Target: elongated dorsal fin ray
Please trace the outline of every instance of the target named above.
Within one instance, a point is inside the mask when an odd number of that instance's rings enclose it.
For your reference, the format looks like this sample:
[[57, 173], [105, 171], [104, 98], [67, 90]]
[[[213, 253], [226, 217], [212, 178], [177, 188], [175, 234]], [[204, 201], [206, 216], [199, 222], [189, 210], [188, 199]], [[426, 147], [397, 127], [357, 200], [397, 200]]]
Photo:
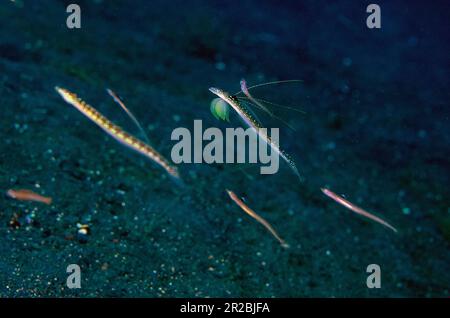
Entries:
[[[278, 120], [288, 127], [290, 129], [294, 131], [296, 131], [296, 129], [291, 125], [280, 117], [272, 113], [269, 113], [269, 117], [270, 116]], [[250, 110], [252, 106], [256, 106], [256, 107], [261, 109], [259, 106], [254, 104], [249, 101], [243, 101], [241, 100], [240, 102], [245, 104], [247, 109]], [[260, 122], [261, 122], [258, 118], [254, 112], [252, 112], [256, 119]]]
[[260, 102], [251, 95], [247, 86], [245, 79], [242, 79], [240, 82], [241, 90], [248, 99], [249, 101], [250, 102], [257, 106], [264, 111], [270, 115], [270, 116], [275, 118], [282, 122], [291, 129], [295, 131], [295, 130], [292, 126], [282, 119], [274, 114], [271, 110], [267, 108], [264, 104]]
[[108, 93], [113, 99], [126, 113], [134, 123], [141, 133], [147, 143], [150, 144], [150, 140], [149, 140], [148, 136], [139, 122], [133, 114], [125, 105], [115, 92], [108, 88], [106, 89]]
[[240, 104], [246, 108], [244, 108], [251, 116], [252, 114], [253, 119], [256, 121], [259, 126], [259, 128], [262, 128], [263, 126], [261, 121], [254, 111], [253, 111], [251, 107], [252, 105], [250, 102], [246, 101], [240, 101]]
[[[211, 87], [209, 90], [214, 94], [227, 102], [236, 112], [243, 121], [249, 126], [257, 132], [259, 138], [261, 138], [275, 151], [282, 156], [283, 160], [287, 162], [291, 168], [302, 182], [302, 178], [294, 162], [288, 159], [286, 155], [284, 155], [278, 144], [274, 142], [264, 129], [262, 125], [258, 123], [256, 119], [251, 115], [249, 111], [237, 97], [233, 95], [230, 95], [222, 90], [217, 88]], [[245, 84], [242, 86], [245, 87]]]
[[[299, 109], [296, 108], [292, 106], [289, 106], [276, 103], [264, 99], [258, 98], [254, 98], [254, 100], [259, 101], [257, 102], [268, 104], [272, 106], [281, 108], [294, 111], [302, 114], [306, 114], [306, 111]], [[240, 100], [248, 100], [248, 97], [244, 96], [238, 96], [240, 97], [236, 97]]]
[[[253, 89], [259, 87], [271, 85], [282, 84], [286, 83], [303, 82], [303, 80], [295, 79], [291, 79], [293, 80], [286, 80], [274, 81], [263, 83], [258, 84], [248, 87], [247, 86], [247, 90]], [[241, 90], [236, 93], [233, 95], [237, 95], [244, 92]]]

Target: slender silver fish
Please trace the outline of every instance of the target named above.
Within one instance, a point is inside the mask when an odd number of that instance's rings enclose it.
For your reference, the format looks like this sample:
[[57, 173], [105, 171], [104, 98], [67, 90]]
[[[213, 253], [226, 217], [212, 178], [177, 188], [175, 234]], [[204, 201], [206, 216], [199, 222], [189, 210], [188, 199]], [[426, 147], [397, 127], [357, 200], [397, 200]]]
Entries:
[[181, 181], [177, 168], [174, 166], [156, 150], [146, 143], [128, 133], [118, 126], [113, 123], [94, 108], [82, 100], [75, 94], [64, 88], [59, 87], [55, 87], [55, 89], [65, 101], [73, 106], [77, 109], [84, 115], [96, 124], [111, 136], [124, 145], [138, 152], [159, 165], [168, 173], [178, 181]]
[[271, 139], [264, 130], [262, 126], [253, 117], [249, 112], [239, 101], [236, 97], [221, 89], [213, 87], [208, 89], [214, 94], [229, 104], [245, 122], [248, 125], [257, 133], [259, 137], [263, 139], [275, 152], [281, 156], [299, 178], [301, 182], [303, 179], [298, 170], [295, 163], [291, 157], [287, 153], [280, 149], [279, 145], [272, 140]]

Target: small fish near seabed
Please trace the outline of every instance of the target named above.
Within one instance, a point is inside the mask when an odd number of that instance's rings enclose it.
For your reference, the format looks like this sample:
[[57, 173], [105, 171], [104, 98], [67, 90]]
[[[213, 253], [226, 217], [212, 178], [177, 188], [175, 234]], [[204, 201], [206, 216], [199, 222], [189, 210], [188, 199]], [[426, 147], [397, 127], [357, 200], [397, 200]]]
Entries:
[[265, 219], [260, 216], [253, 210], [244, 203], [233, 191], [226, 189], [226, 191], [230, 198], [245, 212], [264, 226], [280, 243], [283, 248], [288, 248], [290, 247], [278, 234], [275, 230]]
[[338, 195], [330, 190], [325, 188], [321, 188], [321, 191], [327, 196], [348, 209], [354, 212], [372, 220], [390, 229], [396, 233], [398, 232], [396, 228], [391, 225], [387, 222], [380, 218], [368, 212]]
[[52, 198], [50, 197], [40, 195], [30, 190], [26, 189], [9, 189], [6, 193], [7, 196], [14, 199], [24, 201], [31, 201], [43, 203], [49, 205], [52, 203]]
[[[278, 144], [271, 139], [269, 135], [265, 131], [260, 123], [254, 118], [243, 104], [239, 100], [235, 95], [232, 95], [222, 89], [211, 87], [208, 89], [214, 94], [231, 106], [247, 125], [253, 129], [262, 140], [270, 146], [276, 153], [280, 155], [299, 179], [303, 183], [303, 178], [299, 172], [294, 161], [285, 151], [281, 150]], [[246, 88], [247, 90], [251, 88]]]
[[[75, 94], [64, 88], [59, 87], [55, 87], [55, 89], [65, 101], [73, 106], [89, 119], [122, 144], [143, 155], [163, 168], [177, 183], [182, 184], [182, 182], [177, 167], [173, 166], [166, 158], [145, 142], [128, 133], [118, 126], [113, 123], [102, 114], [81, 99]], [[108, 89], [108, 92], [121, 107], [128, 112], [129, 112], [115, 93]], [[135, 120], [134, 116], [131, 117]]]

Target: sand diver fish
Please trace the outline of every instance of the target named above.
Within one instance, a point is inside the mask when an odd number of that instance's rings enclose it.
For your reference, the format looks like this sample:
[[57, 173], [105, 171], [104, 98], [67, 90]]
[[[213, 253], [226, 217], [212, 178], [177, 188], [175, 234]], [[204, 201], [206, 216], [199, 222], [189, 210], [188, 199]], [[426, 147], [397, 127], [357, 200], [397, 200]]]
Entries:
[[280, 243], [283, 248], [289, 248], [289, 244], [286, 243], [278, 234], [275, 230], [265, 219], [260, 216], [243, 202], [233, 191], [226, 189], [226, 191], [230, 198], [245, 212], [264, 226]]
[[146, 143], [126, 132], [120, 127], [114, 124], [94, 108], [83, 101], [75, 94], [64, 88], [56, 86], [55, 89], [65, 101], [73, 106], [77, 109], [84, 115], [96, 124], [106, 132], [122, 144], [138, 152], [159, 165], [171, 176], [177, 181], [181, 181], [177, 168], [174, 166], [156, 150]]
[[278, 154], [282, 157], [292, 170], [298, 177], [302, 181], [304, 181], [298, 170], [295, 163], [291, 157], [287, 153], [280, 149], [279, 145], [273, 141], [271, 139], [264, 131], [263, 127], [261, 125], [249, 112], [239, 101], [236, 97], [221, 89], [213, 87], [210, 87], [209, 90], [227, 103], [233, 108], [244, 121], [247, 125], [251, 127], [258, 135], [265, 142]]
[[382, 219], [372, 214], [352, 203], [340, 196], [330, 190], [325, 188], [321, 188], [321, 191], [327, 196], [348, 209], [354, 212], [372, 220], [378, 223], [383, 225], [388, 228], [397, 233], [397, 229]]
[[52, 199], [53, 198], [40, 195], [30, 190], [26, 189], [9, 189], [6, 194], [11, 198], [18, 200], [25, 201], [31, 201], [40, 202], [49, 205], [52, 203]]

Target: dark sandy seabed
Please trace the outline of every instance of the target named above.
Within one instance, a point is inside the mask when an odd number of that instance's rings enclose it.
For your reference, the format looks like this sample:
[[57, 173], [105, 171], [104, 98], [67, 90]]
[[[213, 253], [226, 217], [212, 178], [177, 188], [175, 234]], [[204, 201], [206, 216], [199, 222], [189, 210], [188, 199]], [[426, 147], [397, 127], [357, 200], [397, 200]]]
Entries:
[[[449, 1], [376, 1], [382, 8], [382, 30], [369, 30], [365, 25], [365, 2], [349, 1], [75, 1], [82, 7], [82, 29], [70, 30], [65, 27], [67, 1], [4, 1], [0, 5], [0, 83], [2, 112], [0, 118], [0, 188], [3, 194], [10, 188], [26, 188], [53, 197], [53, 205], [16, 201], [4, 195], [0, 201], [0, 295], [10, 297], [34, 296], [222, 297], [444, 297], [450, 296], [449, 105]], [[136, 128], [105, 92], [107, 86], [118, 92], [143, 125], [155, 147], [170, 159], [172, 129], [179, 127], [192, 127], [194, 119], [203, 119], [203, 126], [236, 127], [243, 125], [233, 112], [230, 123], [218, 122], [210, 113], [209, 104], [214, 96], [207, 90], [212, 85], [234, 92], [243, 76], [251, 84], [284, 79], [302, 79], [304, 83], [270, 86], [253, 91], [256, 96], [289, 105], [297, 105], [307, 113], [277, 112], [297, 129], [291, 131], [274, 119], [262, 116], [268, 127], [281, 127], [281, 146], [294, 157], [306, 180], [301, 185], [284, 163], [277, 174], [260, 176], [258, 166], [244, 166], [245, 174], [235, 165], [184, 164], [179, 166], [186, 187], [177, 187], [164, 172], [143, 157], [124, 148], [60, 98], [54, 90], [56, 84], [72, 90], [132, 133], [139, 134]], [[398, 234], [346, 210], [319, 192], [324, 185], [380, 216], [398, 228]], [[241, 211], [226, 195], [224, 188], [232, 189], [275, 227], [292, 248], [286, 250], [257, 222]], [[66, 266], [72, 263], [81, 265], [83, 288], [75, 290], [66, 288]], [[366, 266], [373, 263], [381, 265], [382, 286], [379, 290], [366, 288]], [[90, 225], [88, 237], [78, 235], [77, 223]]]

